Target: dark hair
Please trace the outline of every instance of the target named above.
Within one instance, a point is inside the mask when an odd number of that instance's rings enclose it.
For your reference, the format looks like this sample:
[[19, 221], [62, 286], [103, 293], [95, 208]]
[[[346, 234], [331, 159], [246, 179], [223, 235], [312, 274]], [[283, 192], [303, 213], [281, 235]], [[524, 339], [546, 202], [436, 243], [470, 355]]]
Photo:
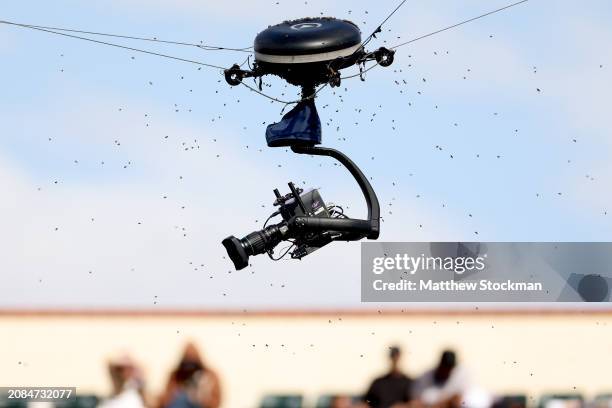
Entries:
[[175, 377], [176, 381], [180, 384], [185, 383], [192, 379], [194, 375], [204, 369], [203, 365], [197, 361], [185, 360], [181, 361], [175, 372]]
[[454, 351], [450, 350], [445, 350], [442, 354], [440, 362], [440, 367], [452, 368], [455, 367], [456, 363], [456, 355]]
[[389, 356], [392, 358], [399, 356], [401, 354], [401, 350], [399, 346], [393, 346], [389, 347]]

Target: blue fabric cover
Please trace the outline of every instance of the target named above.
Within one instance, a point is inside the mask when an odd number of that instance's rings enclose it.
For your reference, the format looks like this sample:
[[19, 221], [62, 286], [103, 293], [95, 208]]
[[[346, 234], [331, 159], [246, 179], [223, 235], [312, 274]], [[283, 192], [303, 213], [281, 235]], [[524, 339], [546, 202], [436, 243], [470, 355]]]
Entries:
[[278, 147], [298, 145], [316, 145], [321, 143], [322, 137], [322, 132], [320, 119], [315, 104], [314, 99], [310, 99], [299, 102], [291, 111], [284, 115], [280, 122], [268, 126], [266, 132], [266, 138], [269, 147]]

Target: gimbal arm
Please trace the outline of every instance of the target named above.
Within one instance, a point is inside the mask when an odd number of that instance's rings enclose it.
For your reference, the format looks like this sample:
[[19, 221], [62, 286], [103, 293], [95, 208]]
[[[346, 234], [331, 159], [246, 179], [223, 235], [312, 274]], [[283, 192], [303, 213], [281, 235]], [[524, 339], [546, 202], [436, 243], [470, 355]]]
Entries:
[[332, 157], [340, 162], [351, 174], [355, 179], [361, 189], [367, 204], [368, 212], [368, 220], [351, 219], [331, 218], [307, 217], [301, 216], [295, 217], [290, 221], [296, 228], [314, 231], [322, 231], [327, 230], [336, 231], [349, 234], [341, 239], [346, 240], [358, 240], [364, 237], [374, 240], [378, 238], [380, 233], [380, 206], [376, 195], [371, 185], [365, 176], [355, 163], [344, 154], [337, 150], [329, 148], [308, 146], [291, 146], [292, 151], [299, 154], [303, 154]]

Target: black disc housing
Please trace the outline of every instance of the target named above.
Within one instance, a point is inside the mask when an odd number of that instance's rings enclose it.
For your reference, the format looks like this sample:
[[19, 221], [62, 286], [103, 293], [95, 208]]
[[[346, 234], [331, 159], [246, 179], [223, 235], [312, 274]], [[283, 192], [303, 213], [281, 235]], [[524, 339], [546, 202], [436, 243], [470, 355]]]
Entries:
[[[254, 42], [255, 58], [258, 70], [279, 76], [295, 86], [313, 86], [329, 82], [331, 74], [354, 64], [363, 53], [362, 46], [361, 32], [357, 25], [349, 21], [328, 17], [322, 18], [306, 18], [284, 22], [270, 27], [258, 34]], [[330, 64], [334, 60], [334, 68], [330, 70]]]

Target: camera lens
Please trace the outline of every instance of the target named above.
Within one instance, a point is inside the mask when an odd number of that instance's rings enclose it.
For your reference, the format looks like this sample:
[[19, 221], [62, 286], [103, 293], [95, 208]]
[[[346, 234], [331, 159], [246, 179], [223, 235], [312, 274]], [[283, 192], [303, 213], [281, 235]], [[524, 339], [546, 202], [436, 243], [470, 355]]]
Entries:
[[247, 268], [249, 256], [262, 254], [272, 249], [282, 241], [284, 233], [288, 229], [285, 222], [279, 224], [270, 226], [262, 230], [254, 232], [241, 239], [231, 236], [222, 241], [223, 246], [226, 248], [228, 255], [234, 264], [237, 271], [245, 268]]
[[240, 270], [245, 268], [248, 264], [248, 260], [249, 256], [244, 249], [240, 240], [233, 236], [231, 236], [222, 241], [222, 243], [235, 266], [236, 270]]

